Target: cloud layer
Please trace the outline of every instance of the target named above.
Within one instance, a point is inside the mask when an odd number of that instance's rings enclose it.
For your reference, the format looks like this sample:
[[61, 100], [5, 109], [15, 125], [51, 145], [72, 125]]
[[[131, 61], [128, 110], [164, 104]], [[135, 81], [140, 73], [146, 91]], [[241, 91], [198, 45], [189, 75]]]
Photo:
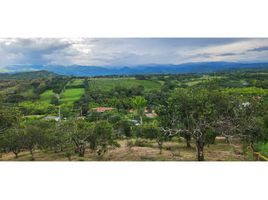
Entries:
[[245, 62], [264, 62], [268, 61], [268, 39], [260, 38], [261, 39], [231, 38], [176, 38], [98, 38], [9, 38], [2, 38], [0, 41], [0, 70], [6, 68], [10, 65], [67, 65], [116, 66], [130, 66], [147, 64], [151, 63], [160, 64], [178, 64], [187, 62], [220, 61]]

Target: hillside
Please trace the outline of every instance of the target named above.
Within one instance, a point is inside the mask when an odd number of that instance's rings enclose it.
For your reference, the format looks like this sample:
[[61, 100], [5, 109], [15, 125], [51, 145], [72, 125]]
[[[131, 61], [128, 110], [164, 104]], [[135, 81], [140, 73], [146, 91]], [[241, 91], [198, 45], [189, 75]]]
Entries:
[[15, 80], [13, 79], [22, 80], [26, 80], [42, 78], [48, 78], [52, 77], [61, 76], [53, 72], [50, 72], [43, 70], [40, 71], [23, 72], [13, 73], [0, 73], [0, 80]]

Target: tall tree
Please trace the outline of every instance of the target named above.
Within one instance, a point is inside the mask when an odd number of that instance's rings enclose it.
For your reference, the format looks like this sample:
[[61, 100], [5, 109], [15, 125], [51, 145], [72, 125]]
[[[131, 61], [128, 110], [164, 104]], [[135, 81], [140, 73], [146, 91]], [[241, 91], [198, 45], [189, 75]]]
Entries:
[[15, 158], [18, 158], [18, 154], [20, 153], [23, 148], [23, 129], [20, 127], [15, 126], [15, 127], [9, 129], [2, 135], [1, 136], [1, 148], [8, 152], [13, 152], [15, 156]]
[[141, 96], [137, 96], [133, 98], [132, 101], [132, 105], [133, 107], [136, 111], [140, 118], [140, 123], [143, 124], [143, 117], [147, 103], [147, 100], [143, 97]]

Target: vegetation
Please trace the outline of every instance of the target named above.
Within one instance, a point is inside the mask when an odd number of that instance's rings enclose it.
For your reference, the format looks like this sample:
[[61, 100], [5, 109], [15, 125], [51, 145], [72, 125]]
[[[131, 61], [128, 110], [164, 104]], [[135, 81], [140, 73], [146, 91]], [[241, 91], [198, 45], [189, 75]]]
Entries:
[[267, 84], [268, 70], [256, 71], [248, 69], [210, 74], [147, 75], [143, 75], [128, 77], [94, 77], [96, 78], [55, 76], [43, 77], [39, 73], [35, 76], [33, 72], [24, 79], [7, 76], [0, 81], [0, 140], [1, 160], [162, 160], [247, 160], [252, 159], [252, 152], [256, 151], [268, 157], [267, 147], [268, 137], [268, 89]]

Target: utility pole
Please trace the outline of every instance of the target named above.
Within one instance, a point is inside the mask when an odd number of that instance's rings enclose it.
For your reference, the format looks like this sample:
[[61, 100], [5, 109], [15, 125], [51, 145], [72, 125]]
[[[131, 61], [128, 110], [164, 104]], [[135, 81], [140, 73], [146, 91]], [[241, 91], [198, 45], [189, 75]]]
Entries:
[[58, 109], [59, 107], [58, 111], [59, 121], [61, 120], [61, 115], [60, 104], [59, 106]]

